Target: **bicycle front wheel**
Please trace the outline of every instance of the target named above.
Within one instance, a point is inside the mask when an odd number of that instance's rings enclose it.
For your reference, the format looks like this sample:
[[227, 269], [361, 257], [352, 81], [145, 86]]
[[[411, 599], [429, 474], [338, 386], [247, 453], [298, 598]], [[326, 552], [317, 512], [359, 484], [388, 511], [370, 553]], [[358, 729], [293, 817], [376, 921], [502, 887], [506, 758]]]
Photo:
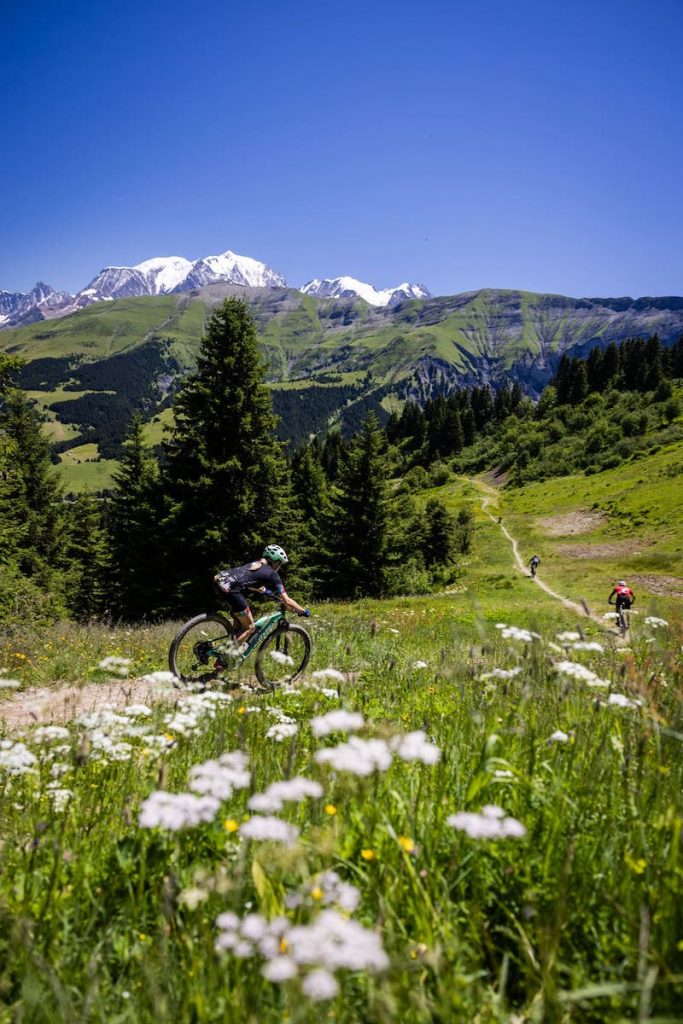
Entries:
[[308, 633], [301, 626], [283, 623], [260, 644], [256, 652], [255, 673], [260, 684], [272, 690], [280, 685], [294, 681], [305, 669], [309, 661], [311, 650], [311, 642]]
[[219, 615], [201, 614], [186, 622], [179, 631], [172, 642], [169, 652], [169, 667], [178, 682], [187, 683], [197, 682], [207, 684], [222, 674], [228, 666], [228, 658], [223, 659], [220, 652], [227, 650], [233, 637], [232, 624]]

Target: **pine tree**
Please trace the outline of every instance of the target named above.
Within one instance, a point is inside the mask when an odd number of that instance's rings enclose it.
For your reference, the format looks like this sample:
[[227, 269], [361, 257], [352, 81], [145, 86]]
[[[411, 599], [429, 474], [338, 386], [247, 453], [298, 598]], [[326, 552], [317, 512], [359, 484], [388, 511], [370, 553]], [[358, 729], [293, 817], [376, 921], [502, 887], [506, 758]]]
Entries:
[[287, 470], [281, 444], [274, 439], [275, 420], [269, 391], [262, 382], [265, 365], [258, 352], [256, 327], [246, 302], [230, 297], [210, 317], [200, 351], [196, 371], [186, 380], [174, 404], [175, 423], [170, 440], [165, 445], [164, 487], [171, 499], [171, 557], [176, 576], [175, 588], [179, 606], [184, 610], [197, 610], [211, 597], [211, 577], [220, 566], [238, 565], [260, 554], [264, 543], [277, 542], [286, 546], [295, 533], [290, 521]]
[[159, 469], [151, 451], [144, 441], [143, 425], [140, 417], [134, 417], [122, 450], [118, 468], [114, 476], [114, 488], [107, 510], [108, 528], [111, 550], [111, 608], [116, 616], [129, 621], [139, 621], [152, 618], [166, 609], [171, 580], [165, 557], [166, 540], [160, 527], [164, 517], [163, 494], [160, 484]]
[[437, 499], [430, 499], [426, 505], [424, 513], [424, 534], [421, 545], [425, 563], [429, 567], [441, 564], [447, 564], [453, 560], [455, 545], [455, 519], [443, 503]]
[[41, 422], [33, 405], [14, 384], [13, 376], [19, 362], [0, 354], [0, 618], [6, 620], [20, 618], [52, 618], [64, 614], [63, 591], [63, 557], [60, 547], [63, 520], [62, 491], [50, 459], [50, 445], [41, 432]]
[[292, 475], [292, 487], [300, 523], [300, 529], [296, 562], [297, 576], [296, 583], [309, 593], [320, 594], [325, 586], [327, 558], [321, 539], [329, 533], [332, 509], [327, 478], [318, 456], [320, 446], [309, 445], [293, 460]]
[[336, 591], [344, 596], [379, 596], [383, 592], [385, 564], [389, 553], [390, 505], [386, 443], [375, 416], [371, 413], [352, 442], [341, 477], [336, 520], [336, 540], [333, 547]]
[[68, 508], [69, 519], [67, 549], [68, 567], [67, 600], [70, 613], [77, 619], [86, 620], [100, 617], [109, 609], [111, 584], [109, 543], [103, 520], [102, 501], [87, 493], [78, 497]]

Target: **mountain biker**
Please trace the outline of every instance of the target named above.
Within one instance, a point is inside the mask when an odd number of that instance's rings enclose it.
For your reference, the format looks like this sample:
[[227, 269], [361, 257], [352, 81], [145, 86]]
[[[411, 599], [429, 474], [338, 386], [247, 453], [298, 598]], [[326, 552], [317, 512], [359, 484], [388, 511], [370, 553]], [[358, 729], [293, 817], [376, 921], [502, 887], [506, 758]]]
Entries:
[[536, 555], [531, 558], [530, 564], [530, 569], [531, 575], [533, 578], [536, 574], [537, 569], [540, 564], [540, 558]]
[[304, 617], [310, 617], [310, 612], [288, 596], [278, 572], [289, 560], [283, 548], [276, 544], [269, 544], [264, 548], [262, 558], [238, 567], [219, 571], [214, 577], [214, 581], [220, 591], [225, 597], [233, 617], [236, 632], [240, 631], [234, 642], [235, 646], [243, 644], [255, 630], [254, 619], [244, 592], [259, 593], [270, 596], [274, 595], [289, 609]]
[[[607, 602], [611, 605], [615, 603], [617, 614], [623, 609], [629, 610], [635, 601], [635, 595], [625, 581], [621, 580], [614, 587]], [[616, 601], [611, 600], [614, 596]]]

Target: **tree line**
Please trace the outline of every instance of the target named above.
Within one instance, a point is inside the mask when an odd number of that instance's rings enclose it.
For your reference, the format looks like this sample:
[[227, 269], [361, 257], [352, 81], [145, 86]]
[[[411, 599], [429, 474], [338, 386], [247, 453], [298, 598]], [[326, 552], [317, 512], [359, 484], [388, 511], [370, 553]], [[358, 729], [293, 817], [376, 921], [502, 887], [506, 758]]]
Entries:
[[142, 420], [135, 415], [122, 448], [112, 490], [106, 495], [66, 496], [51, 461], [51, 445], [43, 434], [37, 409], [16, 384], [19, 361], [0, 355], [0, 621], [5, 624], [68, 616], [83, 619], [106, 616], [131, 621], [185, 615], [215, 603], [211, 580], [217, 568], [238, 565], [259, 555], [265, 543], [280, 543], [293, 554], [289, 586], [304, 598], [339, 598], [423, 592], [456, 579], [459, 559], [471, 543], [472, 519], [468, 509], [452, 511], [434, 498], [418, 509], [409, 494], [393, 485], [389, 440], [371, 413], [349, 442], [336, 434], [323, 444], [315, 442], [289, 460], [276, 432], [277, 423], [252, 316], [245, 302], [230, 297], [209, 318], [195, 371], [184, 378], [174, 399], [174, 425], [158, 451], [144, 444]]

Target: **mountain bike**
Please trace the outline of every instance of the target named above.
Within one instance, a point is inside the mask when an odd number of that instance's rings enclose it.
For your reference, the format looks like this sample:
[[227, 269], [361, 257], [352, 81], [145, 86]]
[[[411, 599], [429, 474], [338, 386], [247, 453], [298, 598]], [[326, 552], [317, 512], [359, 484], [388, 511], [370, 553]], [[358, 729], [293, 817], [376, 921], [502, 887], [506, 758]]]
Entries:
[[616, 617], [616, 625], [621, 635], [624, 636], [629, 628], [630, 624], [630, 609], [623, 606], [617, 608]]
[[238, 672], [247, 660], [254, 654], [254, 673], [261, 686], [270, 690], [296, 679], [304, 672], [310, 658], [311, 648], [310, 636], [302, 626], [288, 622], [282, 605], [280, 610], [263, 615], [255, 621], [255, 631], [239, 649], [234, 642], [238, 634], [231, 618], [222, 612], [200, 614], [187, 621], [174, 637], [169, 650], [169, 667], [174, 676], [174, 685], [180, 688], [194, 684], [207, 685], [231, 672]]

